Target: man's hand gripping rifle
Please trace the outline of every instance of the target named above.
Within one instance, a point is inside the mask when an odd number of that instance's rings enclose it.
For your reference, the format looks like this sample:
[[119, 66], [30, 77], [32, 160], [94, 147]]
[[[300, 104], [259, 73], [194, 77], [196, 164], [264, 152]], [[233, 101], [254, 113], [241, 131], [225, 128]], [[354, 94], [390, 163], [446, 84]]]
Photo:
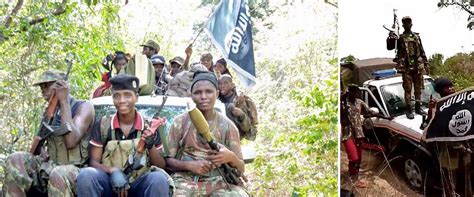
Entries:
[[[59, 101], [54, 91], [49, 99], [47, 108], [39, 129], [37, 136], [33, 140], [32, 145], [29, 152], [35, 155], [40, 155], [45, 142], [46, 138], [52, 134], [59, 135], [65, 135], [64, 131], [69, 131], [68, 125], [64, 124], [61, 126], [52, 126], [54, 116], [58, 113], [59, 109]], [[66, 74], [63, 80], [67, 81], [69, 75], [72, 68], [72, 62], [71, 57], [67, 57], [65, 60], [68, 65]], [[70, 52], [67, 56], [72, 56]], [[60, 128], [65, 126], [67, 128]]]
[[[191, 120], [197, 131], [206, 141], [211, 148], [212, 150], [219, 151], [219, 147], [218, 145], [214, 140], [209, 128], [209, 126], [202, 113], [200, 110], [194, 107], [194, 108], [189, 110], [188, 112]], [[228, 164], [223, 164], [222, 167], [224, 169], [224, 173], [223, 174], [221, 173], [226, 182], [232, 184], [236, 185], [243, 186], [243, 182], [241, 178], [245, 181], [246, 181], [245, 177], [242, 174], [242, 173], [235, 168], [232, 167]], [[189, 104], [188, 107], [189, 109]]]
[[[123, 172], [129, 177], [131, 176], [132, 172], [136, 170], [140, 170], [142, 167], [146, 166], [146, 161], [147, 155], [144, 154], [145, 148], [150, 148], [154, 146], [155, 140], [157, 135], [159, 135], [159, 127], [165, 124], [166, 122], [165, 118], [158, 117], [162, 110], [167, 99], [167, 96], [164, 96], [161, 104], [158, 110], [155, 114], [152, 119], [144, 120], [146, 121], [145, 125], [146, 125], [142, 135], [134, 152], [130, 154], [127, 162], [124, 168]], [[144, 135], [149, 135], [149, 137], [143, 136]]]

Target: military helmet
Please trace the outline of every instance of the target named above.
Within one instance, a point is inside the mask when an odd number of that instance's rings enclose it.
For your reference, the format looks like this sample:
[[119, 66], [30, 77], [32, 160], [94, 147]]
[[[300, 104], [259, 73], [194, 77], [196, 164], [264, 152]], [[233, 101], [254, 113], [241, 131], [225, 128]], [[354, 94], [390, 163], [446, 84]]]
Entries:
[[53, 69], [48, 69], [48, 70], [44, 72], [37, 78], [33, 84], [35, 86], [43, 83], [52, 82], [62, 79], [64, 79], [65, 75], [65, 73], [59, 70]]
[[151, 61], [153, 65], [158, 64], [165, 64], [165, 58], [163, 56], [156, 54], [155, 54], [151, 56], [150, 61]]

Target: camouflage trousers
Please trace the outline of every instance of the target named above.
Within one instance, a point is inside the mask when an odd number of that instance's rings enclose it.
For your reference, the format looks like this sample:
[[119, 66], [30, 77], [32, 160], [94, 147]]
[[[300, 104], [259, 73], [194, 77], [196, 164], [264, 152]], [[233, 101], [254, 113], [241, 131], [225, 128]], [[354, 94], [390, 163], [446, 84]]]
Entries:
[[39, 187], [42, 178], [46, 178], [45, 183], [47, 180], [47, 188], [48, 196], [62, 196], [66, 197], [73, 196], [76, 192], [77, 188], [76, 181], [80, 169], [73, 165], [56, 165], [51, 161], [45, 162], [41, 157], [32, 155], [31, 153], [25, 152], [17, 152], [12, 154], [7, 158], [4, 171], [5, 175], [3, 190], [6, 197], [15, 196], [14, 194], [18, 192], [24, 195], [33, 187]]
[[245, 189], [239, 186], [230, 184], [231, 188], [229, 189], [221, 176], [218, 176], [206, 178], [201, 178], [197, 181], [193, 180], [193, 176], [186, 173], [181, 173], [179, 172], [172, 175], [176, 188], [175, 192], [175, 196], [179, 197], [183, 196], [249, 196], [245, 190]]
[[424, 74], [416, 72], [408, 72], [403, 74], [402, 77], [403, 82], [404, 94], [405, 103], [409, 104], [411, 100], [411, 94], [412, 88], [414, 88], [414, 92], [415, 100], [421, 100], [421, 92], [424, 88], [424, 84], [423, 75]]

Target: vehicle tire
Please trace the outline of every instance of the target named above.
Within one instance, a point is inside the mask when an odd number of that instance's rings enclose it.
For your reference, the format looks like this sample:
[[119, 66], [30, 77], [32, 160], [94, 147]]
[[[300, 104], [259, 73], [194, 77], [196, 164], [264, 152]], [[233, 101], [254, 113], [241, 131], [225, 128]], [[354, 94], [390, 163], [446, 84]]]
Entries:
[[419, 191], [423, 191], [424, 182], [426, 174], [426, 166], [418, 159], [411, 155], [410, 155], [408, 156], [407, 156], [403, 163], [403, 171], [408, 184], [413, 188]]
[[434, 165], [430, 165], [431, 160], [428, 156], [419, 154], [420, 151], [413, 151], [416, 153], [409, 154], [404, 155], [404, 159], [402, 163], [402, 170], [408, 185], [416, 191], [424, 193], [423, 191], [430, 191], [434, 185], [435, 175], [435, 171]]

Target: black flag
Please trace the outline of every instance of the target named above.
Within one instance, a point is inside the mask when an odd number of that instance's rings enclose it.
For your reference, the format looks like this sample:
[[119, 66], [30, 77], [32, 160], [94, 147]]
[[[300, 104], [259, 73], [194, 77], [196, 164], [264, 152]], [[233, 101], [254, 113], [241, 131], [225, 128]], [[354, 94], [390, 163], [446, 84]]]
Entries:
[[426, 129], [425, 129], [423, 138], [426, 142], [445, 141], [462, 141], [474, 138], [474, 127], [472, 123], [473, 122], [474, 108], [474, 88], [470, 88], [442, 98], [437, 102], [433, 117]]

